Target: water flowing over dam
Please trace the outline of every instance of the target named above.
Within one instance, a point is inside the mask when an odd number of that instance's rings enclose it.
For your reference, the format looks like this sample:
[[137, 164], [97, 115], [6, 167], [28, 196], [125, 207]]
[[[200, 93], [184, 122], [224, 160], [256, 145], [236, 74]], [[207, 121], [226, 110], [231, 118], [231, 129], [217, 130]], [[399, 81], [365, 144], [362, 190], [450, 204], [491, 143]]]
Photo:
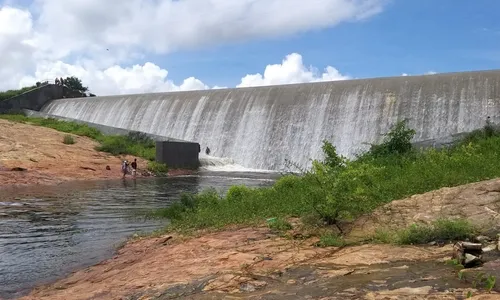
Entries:
[[249, 168], [279, 170], [284, 168], [286, 159], [303, 166], [309, 165], [311, 159], [322, 158], [322, 139], [331, 140], [340, 153], [350, 156], [367, 148], [366, 143], [378, 142], [394, 123], [405, 118], [409, 120], [409, 125], [417, 131], [415, 141], [443, 138], [482, 127], [488, 115], [495, 123], [500, 117], [500, 70], [486, 71], [341, 81], [230, 89], [111, 96], [54, 100], [41, 109], [46, 113], [122, 128], [141, 131], [200, 143], [202, 151], [209, 146], [212, 156], [231, 158], [239, 165]]

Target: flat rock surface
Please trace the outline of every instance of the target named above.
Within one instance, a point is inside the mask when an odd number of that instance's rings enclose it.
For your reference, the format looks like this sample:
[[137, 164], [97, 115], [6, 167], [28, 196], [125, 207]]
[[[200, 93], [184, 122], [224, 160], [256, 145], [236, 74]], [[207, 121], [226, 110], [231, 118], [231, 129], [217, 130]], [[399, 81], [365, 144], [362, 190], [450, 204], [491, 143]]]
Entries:
[[465, 295], [470, 288], [470, 284], [458, 280], [456, 269], [444, 263], [451, 253], [452, 246], [436, 247], [403, 247], [387, 245], [365, 245], [342, 248], [318, 248], [313, 246], [317, 240], [288, 240], [271, 234], [267, 228], [245, 228], [207, 234], [187, 239], [178, 236], [151, 238], [131, 242], [118, 252], [118, 256], [92, 267], [77, 272], [68, 277], [50, 285], [39, 287], [24, 299], [175, 299], [179, 297], [189, 299], [361, 299], [425, 299], [430, 296], [442, 297], [434, 299], [456, 299]]
[[394, 201], [379, 208], [369, 215], [360, 218], [350, 227], [349, 239], [362, 239], [374, 235], [377, 229], [399, 230], [413, 224], [429, 224], [435, 220], [441, 218], [446, 218], [467, 219], [473, 224], [496, 233], [499, 229], [500, 221], [500, 178], [451, 188], [445, 188], [419, 195], [415, 195], [402, 200]]

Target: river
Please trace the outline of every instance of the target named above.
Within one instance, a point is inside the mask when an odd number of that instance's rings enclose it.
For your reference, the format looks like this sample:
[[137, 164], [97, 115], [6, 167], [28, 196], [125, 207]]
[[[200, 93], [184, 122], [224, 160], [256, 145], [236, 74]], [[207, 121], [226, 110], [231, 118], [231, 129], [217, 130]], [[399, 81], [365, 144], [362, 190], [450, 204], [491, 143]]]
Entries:
[[155, 208], [164, 207], [178, 200], [181, 192], [196, 192], [211, 187], [223, 192], [233, 185], [243, 185], [255, 187], [272, 185], [278, 174], [265, 173], [205, 172], [194, 176], [107, 181], [77, 182], [66, 183], [56, 186], [45, 186], [0, 190], [0, 298], [12, 299], [23, 295], [35, 286], [53, 281], [74, 271], [97, 263], [112, 256], [117, 247], [131, 235], [140, 232], [150, 232], [167, 224], [167, 220], [151, 220], [144, 218], [145, 213]]

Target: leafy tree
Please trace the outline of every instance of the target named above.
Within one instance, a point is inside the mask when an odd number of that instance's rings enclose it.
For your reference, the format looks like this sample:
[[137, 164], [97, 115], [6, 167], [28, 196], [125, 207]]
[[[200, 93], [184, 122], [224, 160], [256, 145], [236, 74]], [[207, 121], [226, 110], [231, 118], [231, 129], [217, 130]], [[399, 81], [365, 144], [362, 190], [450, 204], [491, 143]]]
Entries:
[[82, 82], [79, 78], [72, 76], [64, 79], [63, 80], [63, 84], [67, 87], [73, 90], [78, 91], [82, 93], [84, 93], [88, 91], [88, 87], [83, 86]]

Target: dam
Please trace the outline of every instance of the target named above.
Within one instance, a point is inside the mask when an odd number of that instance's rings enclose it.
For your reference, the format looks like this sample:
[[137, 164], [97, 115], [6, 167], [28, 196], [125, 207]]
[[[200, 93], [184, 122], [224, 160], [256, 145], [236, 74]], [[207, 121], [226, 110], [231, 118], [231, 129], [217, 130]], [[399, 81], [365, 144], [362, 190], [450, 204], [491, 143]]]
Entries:
[[231, 158], [236, 163], [247, 168], [274, 170], [284, 170], [287, 159], [306, 168], [312, 159], [322, 158], [321, 141], [326, 139], [332, 142], [343, 155], [352, 156], [368, 148], [367, 143], [379, 142], [392, 125], [399, 120], [408, 119], [410, 127], [416, 130], [415, 142], [444, 139], [456, 134], [470, 131], [484, 126], [486, 119], [489, 115], [494, 123], [500, 118], [500, 70], [490, 70], [430, 75], [394, 77], [242, 88], [110, 96], [53, 100], [40, 109], [45, 113], [115, 127], [145, 132], [200, 143], [202, 151], [208, 146], [213, 156]]

